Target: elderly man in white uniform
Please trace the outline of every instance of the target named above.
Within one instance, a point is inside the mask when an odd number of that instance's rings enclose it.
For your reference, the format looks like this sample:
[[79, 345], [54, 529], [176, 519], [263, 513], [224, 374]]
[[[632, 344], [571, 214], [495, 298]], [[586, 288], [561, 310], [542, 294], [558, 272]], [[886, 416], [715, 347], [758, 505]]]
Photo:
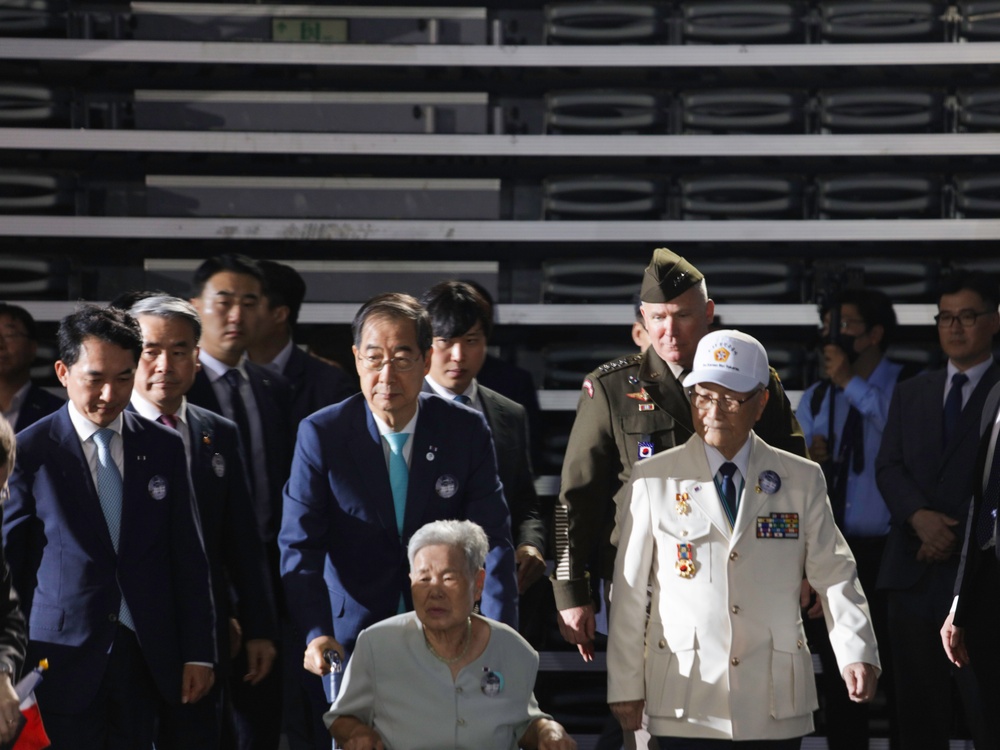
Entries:
[[[768, 363], [764, 347], [750, 335], [731, 330], [710, 333], [699, 342], [692, 371], [683, 382], [690, 395], [696, 435], [683, 445], [636, 463], [620, 524], [621, 534], [613, 584], [608, 655], [608, 701], [625, 730], [637, 729], [645, 706], [651, 734], [658, 737], [661, 750], [726, 747], [739, 740], [741, 748], [799, 748], [802, 737], [812, 731], [817, 700], [812, 662], [801, 623], [800, 586], [805, 575], [820, 596], [837, 661], [852, 701], [868, 702], [874, 694], [880, 665], [866, 599], [858, 581], [854, 559], [834, 520], [819, 465], [766, 444], [751, 431], [767, 403]], [[648, 588], [653, 598], [647, 618]]]

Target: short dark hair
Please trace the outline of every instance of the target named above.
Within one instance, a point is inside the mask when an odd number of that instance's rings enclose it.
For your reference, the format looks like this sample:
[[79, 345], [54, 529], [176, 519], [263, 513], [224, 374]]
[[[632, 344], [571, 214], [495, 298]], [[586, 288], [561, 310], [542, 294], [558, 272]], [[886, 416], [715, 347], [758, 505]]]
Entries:
[[352, 333], [354, 346], [360, 348], [363, 328], [370, 319], [388, 318], [412, 321], [415, 327], [418, 348], [422, 354], [431, 348], [433, 339], [429, 316], [418, 300], [410, 295], [401, 293], [385, 293], [376, 296], [365, 302], [358, 311], [352, 323]]
[[27, 310], [20, 306], [6, 303], [0, 303], [0, 317], [5, 316], [21, 322], [25, 329], [28, 339], [33, 341], [37, 341], [37, 326], [33, 317]]
[[879, 348], [884, 353], [894, 338], [898, 323], [892, 303], [888, 296], [880, 290], [867, 288], [849, 288], [843, 290], [830, 301], [821, 311], [824, 317], [835, 305], [838, 309], [844, 305], [854, 305], [865, 324], [865, 330], [869, 332], [875, 325], [882, 325], [884, 332]]
[[83, 341], [87, 338], [94, 338], [120, 347], [133, 353], [137, 364], [142, 351], [142, 337], [141, 330], [136, 320], [126, 312], [120, 309], [86, 305], [61, 320], [58, 331], [59, 358], [67, 368], [71, 367], [77, 362]]
[[449, 339], [463, 335], [479, 323], [486, 338], [491, 336], [493, 323], [490, 305], [476, 289], [469, 283], [451, 280], [442, 282], [432, 287], [424, 293], [420, 300], [429, 315], [434, 337]]
[[268, 300], [269, 307], [286, 306], [290, 309], [288, 321], [290, 327], [295, 327], [306, 293], [306, 284], [300, 274], [290, 266], [270, 260], [260, 260], [258, 265], [264, 276], [264, 283], [263, 294]]
[[264, 275], [256, 261], [245, 255], [234, 253], [226, 253], [208, 258], [196, 270], [192, 278], [190, 296], [192, 298], [201, 297], [205, 285], [215, 274], [226, 271], [251, 276], [259, 281], [263, 290], [266, 284]]
[[1000, 306], [1000, 286], [993, 274], [978, 271], [974, 272], [965, 269], [955, 269], [943, 280], [939, 290], [938, 302], [942, 296], [957, 293], [964, 290], [972, 291], [979, 295], [991, 311], [996, 311]]

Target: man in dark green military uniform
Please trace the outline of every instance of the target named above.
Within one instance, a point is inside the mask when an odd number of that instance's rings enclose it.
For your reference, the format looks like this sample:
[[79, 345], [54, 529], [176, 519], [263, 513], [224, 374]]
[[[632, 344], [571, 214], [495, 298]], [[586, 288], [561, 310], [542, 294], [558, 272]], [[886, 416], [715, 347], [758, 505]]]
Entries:
[[[667, 249], [656, 249], [644, 275], [639, 299], [652, 346], [645, 352], [603, 364], [585, 379], [563, 466], [559, 502], [556, 508], [556, 567], [553, 583], [561, 632], [567, 641], [576, 645], [586, 661], [592, 658], [596, 622], [586, 564], [597, 555], [599, 567], [596, 572], [607, 581], [612, 580], [617, 539], [616, 514], [625, 497], [633, 462], [686, 442], [694, 432], [690, 402], [680, 382], [692, 364], [698, 342], [708, 331], [714, 317], [714, 302], [708, 298], [704, 276], [689, 262]], [[770, 445], [806, 456], [805, 440], [773, 367], [768, 385], [769, 402], [754, 431]]]

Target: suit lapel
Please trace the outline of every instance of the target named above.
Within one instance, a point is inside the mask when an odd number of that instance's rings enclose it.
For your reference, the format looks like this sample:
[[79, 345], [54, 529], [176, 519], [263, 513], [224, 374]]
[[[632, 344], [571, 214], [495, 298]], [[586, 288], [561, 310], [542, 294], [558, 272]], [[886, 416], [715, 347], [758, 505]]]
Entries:
[[409, 478], [403, 532], [406, 538], [417, 530], [417, 521], [425, 517], [425, 511], [429, 501], [429, 488], [434, 487], [436, 482], [435, 472], [436, 464], [433, 460], [428, 460], [426, 456], [435, 454], [439, 443], [434, 416], [435, 407], [449, 408], [439, 396], [420, 397], [418, 419], [413, 436], [409, 472]]
[[770, 495], [766, 493], [757, 491], [757, 477], [766, 470], [775, 471], [775, 465], [769, 465], [772, 461], [773, 455], [766, 444], [755, 434], [751, 432], [751, 451], [747, 468], [748, 476], [744, 477], [744, 484], [732, 542], [737, 542], [743, 534], [750, 530], [756, 533], [756, 519], [760, 512], [762, 507], [768, 500]]
[[643, 356], [639, 371], [639, 378], [643, 388], [657, 407], [668, 414], [690, 434], [694, 434], [690, 404], [682, 386], [668, 366], [656, 353], [651, 346]]
[[58, 449], [63, 455], [57, 463], [66, 491], [64, 498], [79, 498], [79, 505], [72, 509], [84, 517], [85, 521], [91, 528], [106, 552], [114, 556], [114, 548], [100, 502], [89, 465], [84, 454], [80, 441], [69, 415], [67, 406], [59, 412], [50, 430], [50, 438], [58, 445]]
[[[691, 467], [694, 480], [682, 483], [679, 487], [682, 492], [688, 492], [690, 501], [700, 509], [710, 521], [726, 538], [730, 538], [732, 533], [707, 460], [704, 444], [700, 437], [694, 436], [684, 446], [686, 463]], [[667, 504], [674, 502], [675, 498], [667, 498]]]
[[[977, 435], [980, 428], [983, 410], [987, 396], [997, 380], [998, 367], [994, 364], [985, 372], [963, 408], [952, 441], [943, 447], [942, 464], [947, 463], [963, 441], [964, 436], [975, 430]], [[936, 428], [939, 434], [943, 435], [943, 409], [944, 389], [946, 373], [942, 373], [940, 384], [937, 394], [938, 400], [938, 408], [931, 410], [933, 414], [937, 415], [937, 425], [931, 425], [932, 430]]]
[[366, 475], [366, 482], [371, 488], [370, 498], [375, 512], [383, 528], [394, 538], [398, 537], [392, 494], [385, 457], [379, 432], [373, 416], [365, 401], [361, 398], [358, 403], [362, 413], [356, 418], [349, 419], [350, 428], [355, 436], [349, 441], [350, 449], [355, 465], [362, 474]]

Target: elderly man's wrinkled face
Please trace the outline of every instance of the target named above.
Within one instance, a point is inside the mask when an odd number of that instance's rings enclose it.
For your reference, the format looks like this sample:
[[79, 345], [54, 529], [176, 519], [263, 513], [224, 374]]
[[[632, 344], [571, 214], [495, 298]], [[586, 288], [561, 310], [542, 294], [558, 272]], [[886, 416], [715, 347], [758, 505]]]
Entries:
[[651, 303], [643, 302], [641, 308], [651, 345], [664, 362], [677, 364], [684, 368], [690, 368], [699, 342], [708, 331], [714, 316], [714, 302], [705, 299], [703, 289], [695, 286], [666, 303]]
[[361, 335], [360, 346], [353, 347], [361, 388], [371, 410], [393, 428], [403, 428], [416, 412], [418, 398], [430, 365], [429, 352], [422, 352], [418, 346], [416, 327], [413, 321], [391, 317], [383, 316], [372, 318], [365, 322]]
[[416, 553], [410, 574], [411, 588], [415, 612], [426, 629], [442, 632], [464, 628], [467, 620], [482, 592], [486, 572], [480, 569], [474, 577], [470, 573], [464, 553], [461, 549], [447, 545], [427, 545]]
[[761, 417], [769, 395], [767, 391], [762, 389], [747, 393], [740, 393], [713, 383], [699, 383], [692, 388], [692, 416], [696, 433], [709, 445], [717, 449], [728, 459], [732, 459], [744, 445], [754, 425]]

